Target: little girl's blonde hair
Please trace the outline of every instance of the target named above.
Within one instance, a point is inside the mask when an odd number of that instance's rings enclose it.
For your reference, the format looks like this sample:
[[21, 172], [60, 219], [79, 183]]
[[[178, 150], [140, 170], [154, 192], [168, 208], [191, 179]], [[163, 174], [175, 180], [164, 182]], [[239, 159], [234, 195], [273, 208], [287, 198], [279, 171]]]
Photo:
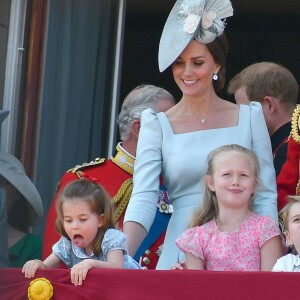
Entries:
[[[245, 156], [253, 167], [256, 185], [259, 184], [259, 176], [260, 170], [259, 163], [258, 159], [256, 155], [253, 151], [239, 145], [235, 144], [231, 144], [222, 146], [212, 151], [208, 156], [208, 167], [206, 175], [213, 176], [217, 166], [215, 166], [215, 161], [218, 156], [225, 153], [234, 152]], [[218, 217], [219, 211], [217, 200], [215, 192], [211, 191], [207, 184], [205, 182], [205, 186], [202, 203], [193, 215], [190, 223], [190, 227], [200, 226]], [[253, 201], [253, 195], [250, 200], [250, 209]]]
[[91, 211], [99, 216], [103, 214], [103, 226], [98, 228], [98, 232], [93, 242], [92, 249], [94, 254], [98, 256], [101, 252], [101, 244], [106, 230], [110, 228], [115, 228], [113, 218], [113, 211], [110, 198], [107, 193], [105, 189], [100, 185], [96, 183], [86, 179], [80, 179], [69, 183], [59, 195], [56, 205], [57, 216], [56, 225], [56, 229], [58, 233], [70, 240], [64, 228], [64, 218], [63, 211], [62, 207], [64, 202], [81, 201], [88, 202], [91, 208]]
[[298, 203], [300, 203], [300, 196], [296, 195], [289, 195], [288, 197], [287, 195], [288, 204], [284, 207], [282, 215], [284, 226], [286, 231], [287, 229], [288, 231], [288, 222], [290, 210], [293, 204]]

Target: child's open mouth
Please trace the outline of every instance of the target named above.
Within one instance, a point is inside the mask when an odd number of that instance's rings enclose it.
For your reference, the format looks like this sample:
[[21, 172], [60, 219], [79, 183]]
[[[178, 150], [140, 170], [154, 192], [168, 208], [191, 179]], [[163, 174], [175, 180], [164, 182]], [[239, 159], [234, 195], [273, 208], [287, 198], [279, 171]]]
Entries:
[[84, 240], [82, 236], [78, 234], [77, 234], [76, 235], [75, 234], [73, 238], [73, 242], [76, 246], [80, 247], [83, 247], [84, 243]]

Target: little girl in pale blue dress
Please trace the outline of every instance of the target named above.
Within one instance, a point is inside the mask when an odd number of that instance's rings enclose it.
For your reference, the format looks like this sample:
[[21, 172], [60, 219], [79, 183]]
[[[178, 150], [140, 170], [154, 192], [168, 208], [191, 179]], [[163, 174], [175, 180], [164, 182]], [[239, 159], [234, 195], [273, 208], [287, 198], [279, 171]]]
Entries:
[[37, 268], [56, 268], [62, 262], [71, 268], [71, 282], [75, 285], [81, 285], [86, 276], [89, 269], [94, 268], [112, 268], [141, 269], [141, 266], [131, 257], [127, 253], [125, 235], [114, 227], [113, 212], [110, 198], [104, 189], [97, 183], [84, 179], [79, 179], [68, 184], [62, 193], [58, 198], [57, 205], [57, 214], [56, 229], [62, 236], [58, 242], [53, 246], [53, 253], [43, 261], [37, 260], [32, 260], [25, 263], [22, 270], [26, 277], [30, 278], [34, 276]]
[[124, 234], [120, 231], [116, 229], [111, 228], [106, 230], [103, 239], [101, 246], [101, 252], [98, 256], [93, 253], [90, 255], [86, 254], [85, 249], [77, 246], [66, 237], [62, 237], [53, 247], [53, 253], [57, 255], [65, 265], [71, 268], [85, 259], [93, 259], [105, 262], [109, 261], [108, 260], [108, 255], [111, 251], [116, 250], [123, 250], [124, 266], [125, 269], [136, 269], [140, 267], [136, 261], [131, 257], [127, 254], [126, 245], [126, 238]]

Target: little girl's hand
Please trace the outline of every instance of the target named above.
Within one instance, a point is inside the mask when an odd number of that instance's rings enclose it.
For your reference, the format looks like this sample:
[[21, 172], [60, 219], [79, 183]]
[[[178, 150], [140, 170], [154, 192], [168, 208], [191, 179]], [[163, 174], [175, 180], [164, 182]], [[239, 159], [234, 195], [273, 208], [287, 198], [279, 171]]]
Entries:
[[80, 285], [78, 286], [82, 285], [84, 279], [85, 281], [87, 273], [93, 266], [93, 263], [92, 265], [93, 260], [91, 259], [86, 259], [75, 265], [71, 268], [71, 281], [75, 286]]
[[36, 270], [39, 268], [44, 268], [44, 265], [42, 261], [37, 259], [35, 260], [31, 260], [26, 262], [24, 265], [22, 269], [22, 273], [25, 273], [25, 277], [27, 278], [31, 278], [35, 276]]
[[185, 261], [181, 260], [182, 261], [178, 261], [180, 262], [178, 263], [172, 267], [171, 266], [171, 270], [179, 270], [186, 269]]

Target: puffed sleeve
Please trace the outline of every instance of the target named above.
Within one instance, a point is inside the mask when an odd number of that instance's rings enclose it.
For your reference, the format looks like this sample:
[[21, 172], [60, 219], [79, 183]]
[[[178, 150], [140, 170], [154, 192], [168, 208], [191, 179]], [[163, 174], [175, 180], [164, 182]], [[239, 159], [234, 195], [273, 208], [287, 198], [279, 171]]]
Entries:
[[261, 248], [265, 242], [272, 238], [276, 236], [281, 236], [280, 230], [278, 226], [273, 220], [266, 216], [262, 218], [260, 222], [260, 233], [261, 231], [259, 245]]
[[102, 243], [102, 251], [104, 255], [107, 255], [110, 251], [115, 250], [122, 250], [125, 255], [127, 253], [126, 248], [126, 238], [124, 234], [120, 231], [115, 229], [108, 229], [105, 233]]
[[203, 238], [202, 233], [200, 227], [194, 227], [189, 229], [188, 229], [181, 234], [176, 240], [175, 242], [178, 248], [185, 253], [190, 253], [194, 255], [194, 256], [203, 260], [204, 262], [204, 256], [202, 248], [203, 248], [201, 242]]
[[259, 102], [251, 102], [249, 106], [250, 112], [252, 143], [252, 149], [256, 154], [258, 158], [260, 166], [260, 176], [261, 182], [257, 188], [256, 191], [253, 207], [254, 211], [261, 215], [266, 215], [270, 217], [278, 224], [277, 199], [276, 179], [273, 161], [272, 151], [270, 139], [261, 105]]
[[72, 267], [71, 254], [70, 256], [72, 249], [71, 242], [66, 238], [65, 237], [61, 237], [59, 241], [53, 245], [52, 249], [53, 253], [59, 257], [63, 263], [69, 267], [70, 268]]
[[141, 224], [146, 230], [148, 232], [154, 220], [159, 190], [159, 177], [161, 173], [162, 159], [161, 149], [162, 147], [162, 131], [156, 113], [151, 109], [147, 109], [142, 113], [141, 120], [141, 125], [138, 142], [136, 159], [134, 167], [133, 188], [132, 196], [126, 211], [124, 222], [131, 221]]

